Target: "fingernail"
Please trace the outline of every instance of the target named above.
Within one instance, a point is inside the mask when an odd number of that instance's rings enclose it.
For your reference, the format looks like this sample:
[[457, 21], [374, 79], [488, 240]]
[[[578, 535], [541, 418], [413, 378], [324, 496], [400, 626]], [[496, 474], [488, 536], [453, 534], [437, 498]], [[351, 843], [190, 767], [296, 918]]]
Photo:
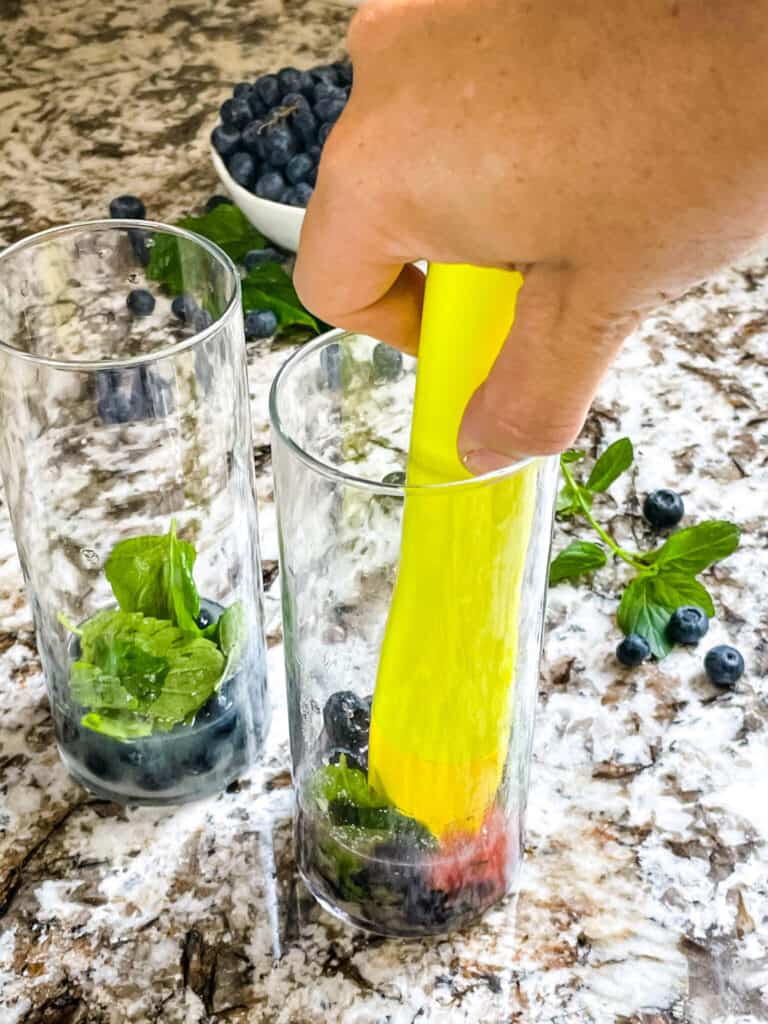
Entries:
[[515, 459], [489, 449], [479, 449], [468, 453], [461, 459], [466, 467], [474, 476], [479, 476], [511, 466]]

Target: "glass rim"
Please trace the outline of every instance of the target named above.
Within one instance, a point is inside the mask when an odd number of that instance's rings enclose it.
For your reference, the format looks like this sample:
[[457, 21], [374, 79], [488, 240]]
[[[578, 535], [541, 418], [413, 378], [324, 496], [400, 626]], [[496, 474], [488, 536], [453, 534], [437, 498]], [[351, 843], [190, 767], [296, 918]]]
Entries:
[[233, 284], [232, 293], [223, 312], [206, 328], [174, 343], [143, 354], [119, 359], [69, 360], [36, 355], [9, 344], [0, 337], [0, 351], [34, 365], [74, 372], [92, 372], [116, 369], [128, 369], [175, 356], [214, 336], [240, 305], [240, 277], [232, 260], [220, 247], [203, 236], [183, 228], [157, 221], [122, 218], [95, 218], [87, 220], [70, 222], [31, 234], [0, 250], [0, 274], [2, 274], [5, 260], [28, 248], [32, 248], [45, 240], [87, 229], [103, 230], [114, 229], [134, 229], [155, 231], [177, 236], [198, 245], [223, 267]]
[[548, 460], [548, 456], [528, 456], [498, 470], [460, 480], [426, 484], [397, 484], [371, 480], [348, 472], [323, 462], [302, 448], [285, 428], [279, 413], [279, 392], [284, 381], [296, 366], [309, 357], [317, 350], [344, 337], [368, 337], [362, 332], [338, 328], [328, 331], [303, 345], [282, 364], [272, 381], [269, 397], [269, 412], [270, 422], [273, 430], [294, 456], [319, 475], [337, 483], [343, 483], [368, 492], [385, 496], [403, 496], [410, 493], [426, 494], [475, 488], [490, 485], [512, 476], [533, 463]]

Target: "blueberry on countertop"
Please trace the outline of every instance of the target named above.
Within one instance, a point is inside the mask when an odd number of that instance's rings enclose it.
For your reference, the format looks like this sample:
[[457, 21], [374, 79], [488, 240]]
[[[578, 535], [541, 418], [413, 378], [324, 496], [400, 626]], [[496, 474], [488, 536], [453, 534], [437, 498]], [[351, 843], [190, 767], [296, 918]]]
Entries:
[[668, 489], [658, 489], [647, 495], [643, 505], [643, 514], [646, 520], [653, 526], [657, 528], [666, 528], [678, 525], [684, 514], [684, 506], [682, 498], [678, 493]]
[[696, 606], [682, 606], [675, 611], [671, 618], [667, 628], [668, 637], [674, 643], [686, 645], [696, 645], [703, 636], [708, 632], [709, 620], [704, 610]]
[[171, 305], [171, 310], [174, 316], [183, 322], [191, 322], [193, 316], [199, 308], [197, 303], [193, 296], [183, 293], [173, 299]]
[[141, 199], [132, 195], [121, 195], [111, 200], [109, 206], [110, 217], [117, 219], [146, 219], [146, 214], [145, 205]]
[[142, 317], [150, 315], [153, 311], [155, 307], [155, 299], [149, 290], [138, 288], [130, 291], [126, 300], [126, 304], [130, 312], [137, 317]]
[[744, 672], [745, 666], [744, 660], [740, 652], [734, 647], [727, 645], [718, 645], [710, 650], [705, 657], [704, 662], [705, 670], [711, 682], [720, 687], [729, 687], [734, 685]]
[[338, 691], [329, 697], [323, 709], [323, 718], [326, 734], [331, 746], [355, 752], [367, 747], [370, 724], [370, 710], [365, 701], [350, 691]]
[[221, 157], [226, 157], [232, 154], [238, 150], [240, 143], [240, 134], [237, 130], [218, 125], [213, 130], [211, 136], [211, 140], [214, 147]]
[[401, 352], [383, 343], [378, 343], [374, 348], [372, 355], [372, 361], [375, 374], [379, 379], [390, 380], [396, 380], [401, 374], [403, 361]]
[[251, 339], [261, 339], [271, 337], [277, 331], [278, 323], [277, 317], [272, 310], [251, 310], [246, 312], [244, 320], [246, 338]]
[[205, 205], [205, 212], [209, 213], [220, 205], [233, 205], [232, 199], [227, 196], [219, 194], [214, 194], [209, 197]]
[[629, 633], [616, 648], [616, 657], [621, 664], [628, 667], [636, 667], [651, 656], [651, 649], [647, 640], [638, 634]]
[[247, 252], [243, 260], [243, 265], [247, 271], [260, 264], [268, 262], [283, 262], [283, 256], [276, 248], [269, 246], [259, 249], [254, 249]]
[[256, 164], [252, 155], [243, 151], [237, 151], [229, 157], [227, 166], [230, 174], [235, 181], [245, 188], [251, 189], [255, 182], [256, 178]]

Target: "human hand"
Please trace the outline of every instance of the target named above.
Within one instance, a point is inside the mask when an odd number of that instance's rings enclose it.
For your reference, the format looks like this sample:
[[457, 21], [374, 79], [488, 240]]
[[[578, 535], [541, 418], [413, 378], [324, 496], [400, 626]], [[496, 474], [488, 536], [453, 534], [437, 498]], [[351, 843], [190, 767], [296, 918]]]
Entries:
[[562, 451], [577, 435], [600, 380], [629, 331], [653, 308], [749, 250], [768, 230], [768, 107], [764, 86], [768, 1], [703, 5], [693, 0], [587, 0], [579, 4], [557, 0], [370, 0], [354, 18], [348, 40], [356, 77], [350, 101], [325, 148], [315, 193], [307, 213], [294, 277], [305, 305], [331, 323], [369, 333], [413, 353], [417, 349], [424, 278], [409, 263], [424, 259], [520, 268], [525, 277], [515, 326], [489, 377], [469, 402], [458, 441], [459, 451], [471, 471], [485, 473], [522, 455]]

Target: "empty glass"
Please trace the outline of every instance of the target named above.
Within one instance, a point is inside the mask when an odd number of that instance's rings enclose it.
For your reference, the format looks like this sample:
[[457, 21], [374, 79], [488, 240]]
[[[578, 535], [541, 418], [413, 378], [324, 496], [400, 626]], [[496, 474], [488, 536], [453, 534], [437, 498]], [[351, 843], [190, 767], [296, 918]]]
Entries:
[[[536, 459], [481, 478], [421, 487], [405, 486], [416, 362], [365, 336], [333, 332], [304, 347], [283, 366], [272, 388], [273, 457], [278, 515], [291, 751], [296, 791], [296, 838], [299, 867], [311, 891], [328, 910], [359, 926], [388, 935], [423, 935], [462, 927], [518, 886], [558, 460]], [[429, 569], [432, 588], [413, 579], [414, 558]], [[399, 617], [394, 627], [393, 598], [399, 586]], [[404, 593], [403, 564], [410, 559], [410, 581]], [[487, 544], [488, 531], [497, 531], [499, 544]], [[392, 659], [403, 671], [392, 677]]]
[[250, 764], [261, 748], [268, 724], [257, 521], [239, 278], [229, 259], [211, 243], [183, 230], [151, 223], [111, 220], [69, 225], [29, 237], [0, 254], [0, 463], [21, 565], [32, 609], [60, 752], [69, 771], [95, 794], [120, 801], [157, 804], [185, 801], [221, 789]]

